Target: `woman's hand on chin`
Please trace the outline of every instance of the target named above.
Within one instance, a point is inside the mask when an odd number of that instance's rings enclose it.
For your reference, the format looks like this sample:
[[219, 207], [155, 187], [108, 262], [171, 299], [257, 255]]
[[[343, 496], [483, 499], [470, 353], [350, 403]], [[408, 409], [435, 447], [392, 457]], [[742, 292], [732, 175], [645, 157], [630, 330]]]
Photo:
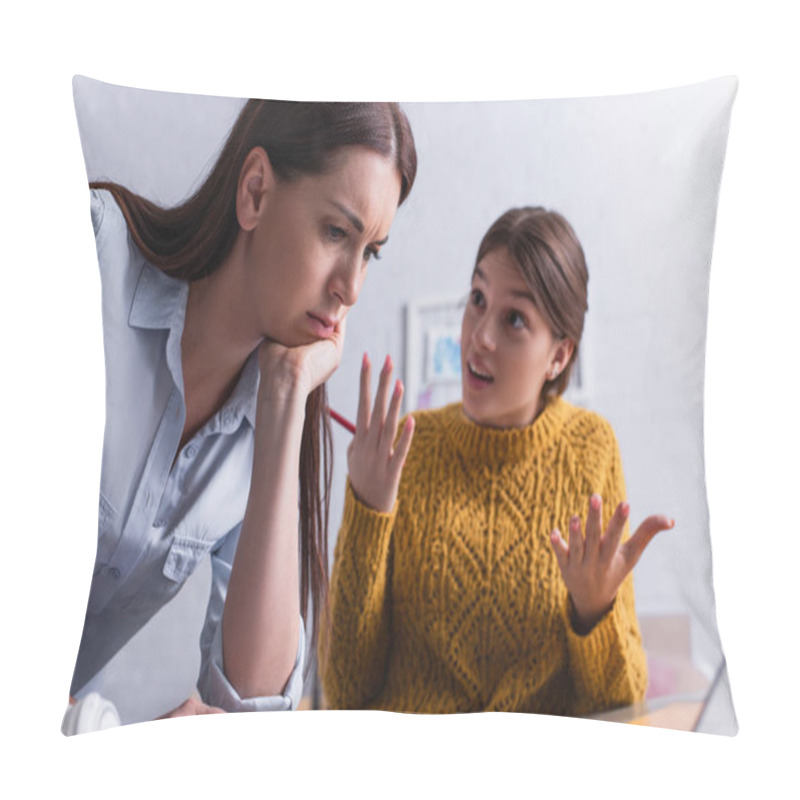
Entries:
[[414, 426], [414, 419], [409, 416], [395, 447], [400, 406], [403, 390], [401, 382], [397, 381], [389, 401], [389, 390], [392, 373], [391, 360], [387, 357], [381, 372], [374, 407], [370, 412], [370, 363], [365, 353], [362, 365], [356, 431], [348, 448], [348, 467], [350, 484], [357, 498], [368, 507], [386, 513], [392, 512], [396, 500], [402, 468], [411, 443]]
[[265, 339], [259, 347], [259, 363], [261, 379], [259, 394], [271, 398], [285, 398], [296, 394], [304, 400], [312, 391], [329, 379], [338, 367], [341, 360], [345, 335], [345, 319], [337, 325], [331, 337], [318, 340], [306, 345], [288, 347], [273, 340]]
[[552, 532], [550, 538], [561, 573], [571, 598], [573, 629], [580, 634], [587, 634], [611, 608], [619, 587], [638, 561], [648, 543], [658, 532], [673, 528], [674, 521], [663, 515], [648, 516], [628, 540], [621, 543], [624, 527], [629, 515], [628, 503], [620, 503], [608, 524], [606, 531], [602, 533], [602, 501], [599, 495], [591, 495], [584, 537], [580, 516], [573, 516], [570, 521], [568, 542], [565, 542], [558, 529]]

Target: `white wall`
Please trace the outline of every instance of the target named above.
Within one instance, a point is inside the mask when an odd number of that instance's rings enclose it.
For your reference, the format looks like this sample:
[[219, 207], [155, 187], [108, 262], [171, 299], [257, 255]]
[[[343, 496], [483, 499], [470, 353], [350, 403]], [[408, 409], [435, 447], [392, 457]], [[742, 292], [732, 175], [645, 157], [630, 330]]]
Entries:
[[[731, 87], [726, 81], [644, 95], [575, 101], [426, 104], [405, 104], [415, 135], [419, 158], [418, 180], [407, 203], [399, 211], [381, 261], [373, 265], [358, 305], [350, 314], [344, 359], [329, 385], [332, 407], [354, 419], [361, 352], [368, 350], [374, 363], [389, 352], [402, 370], [404, 362], [404, 307], [411, 298], [459, 295], [466, 292], [477, 244], [488, 225], [508, 207], [523, 204], [545, 205], [563, 213], [573, 224], [584, 246], [590, 271], [590, 297], [584, 345], [590, 405], [613, 423], [621, 446], [634, 520], [659, 511], [677, 518], [676, 528], [653, 541], [635, 572], [639, 613], [692, 613], [698, 662], [709, 670], [719, 654], [711, 584], [703, 457], [702, 404], [710, 235], [713, 229]], [[93, 81], [76, 82], [76, 104], [89, 177], [115, 179], [165, 204], [179, 199], [209, 165], [240, 105], [238, 101], [115, 89]], [[348, 435], [337, 427], [334, 435], [337, 458], [332, 507], [333, 532], [341, 512]], [[176, 627], [169, 628], [175, 653], [196, 653], [196, 634], [190, 624], [183, 642]], [[203, 574], [184, 591], [183, 603], [203, 613]], [[191, 685], [195, 654], [180, 673]]]

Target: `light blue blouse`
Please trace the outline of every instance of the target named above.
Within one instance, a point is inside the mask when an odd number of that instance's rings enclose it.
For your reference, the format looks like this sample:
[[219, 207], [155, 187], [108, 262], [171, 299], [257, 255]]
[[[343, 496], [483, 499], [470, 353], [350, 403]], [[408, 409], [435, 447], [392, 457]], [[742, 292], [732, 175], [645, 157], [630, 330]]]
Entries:
[[122, 212], [108, 191], [92, 191], [91, 208], [101, 275], [106, 384], [106, 411], [99, 508], [98, 547], [85, 624], [71, 690], [74, 696], [149, 619], [174, 596], [201, 560], [209, 554], [212, 566], [211, 592], [201, 639], [201, 670], [197, 686], [204, 701], [230, 711], [295, 709], [300, 701], [305, 646], [302, 619], [295, 667], [281, 696], [241, 699], [225, 677], [222, 658], [221, 621], [228, 582], [249, 491], [253, 454], [258, 365], [256, 352], [248, 359], [233, 393], [221, 409], [178, 451], [186, 416], [180, 349], [189, 284], [170, 277], [147, 262], [132, 242]]

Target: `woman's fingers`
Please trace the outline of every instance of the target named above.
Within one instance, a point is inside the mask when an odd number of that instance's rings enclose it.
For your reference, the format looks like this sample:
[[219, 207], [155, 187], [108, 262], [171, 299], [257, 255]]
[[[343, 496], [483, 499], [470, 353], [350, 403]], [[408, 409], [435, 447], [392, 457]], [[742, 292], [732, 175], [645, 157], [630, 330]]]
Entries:
[[671, 529], [675, 521], [663, 515], [653, 515], [645, 519], [639, 526], [634, 534], [620, 546], [620, 553], [628, 572], [635, 566], [646, 547], [655, 535], [661, 531]]
[[207, 705], [203, 704], [202, 707], [198, 708], [197, 713], [198, 715], [226, 713], [224, 709], [217, 707]]
[[194, 697], [190, 697], [180, 705], [157, 719], [165, 719], [208, 714], [226, 713], [223, 709], [205, 704], [200, 700]]
[[328, 338], [315, 341], [310, 344], [294, 348], [286, 348], [290, 351], [294, 350], [304, 358], [309, 377], [309, 384], [306, 388], [310, 392], [328, 380], [340, 365], [345, 337], [346, 320], [343, 319], [337, 326], [333, 335]]
[[370, 421], [370, 393], [371, 365], [366, 352], [363, 357], [360, 377], [359, 398], [356, 427], [357, 427], [357, 433], [365, 433], [369, 427]]

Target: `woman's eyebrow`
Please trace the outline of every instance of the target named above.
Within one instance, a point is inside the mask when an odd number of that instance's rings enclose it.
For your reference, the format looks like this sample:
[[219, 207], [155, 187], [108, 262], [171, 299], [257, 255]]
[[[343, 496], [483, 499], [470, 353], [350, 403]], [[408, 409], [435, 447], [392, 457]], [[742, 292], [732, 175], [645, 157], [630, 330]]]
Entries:
[[[338, 209], [350, 222], [356, 230], [360, 233], [364, 232], [365, 227], [358, 215], [346, 206], [339, 202], [334, 200], [329, 200], [329, 203]], [[384, 239], [374, 242], [376, 246], [384, 246], [389, 239], [388, 234]]]
[[333, 200], [329, 200], [329, 203], [335, 207], [345, 216], [346, 216], [355, 229], [360, 233], [364, 233], [364, 225], [363, 223], [356, 213], [338, 201]]

